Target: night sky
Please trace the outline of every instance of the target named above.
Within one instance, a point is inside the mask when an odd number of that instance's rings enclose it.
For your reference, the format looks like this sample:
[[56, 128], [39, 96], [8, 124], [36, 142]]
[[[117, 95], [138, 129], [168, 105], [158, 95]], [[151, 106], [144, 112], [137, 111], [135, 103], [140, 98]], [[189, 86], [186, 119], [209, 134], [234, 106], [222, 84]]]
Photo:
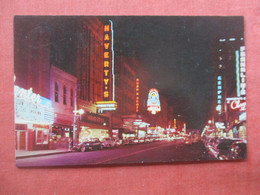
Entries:
[[[210, 109], [213, 91], [213, 73], [212, 52], [214, 52], [214, 43], [220, 38], [243, 37], [243, 17], [150, 17], [152, 16], [140, 17], [133, 16], [131, 17], [99, 17], [103, 20], [110, 19], [114, 22], [115, 55], [134, 56], [139, 58], [146, 70], [150, 73], [151, 77], [150, 87], [158, 89], [160, 94], [166, 96], [176, 115], [183, 115], [187, 120], [187, 128], [193, 128], [202, 129], [207, 119]], [[77, 18], [72, 18], [60, 19], [52, 24], [55, 30], [52, 39], [57, 42], [52, 44], [52, 54], [51, 59], [54, 64], [62, 64], [70, 68], [73, 63], [75, 55], [75, 37], [74, 26]]]

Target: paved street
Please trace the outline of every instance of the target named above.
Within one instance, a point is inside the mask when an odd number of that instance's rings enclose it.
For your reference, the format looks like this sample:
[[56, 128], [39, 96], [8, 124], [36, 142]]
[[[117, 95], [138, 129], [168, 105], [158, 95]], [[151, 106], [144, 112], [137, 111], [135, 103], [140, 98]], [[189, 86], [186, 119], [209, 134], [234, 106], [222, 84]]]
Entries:
[[58, 166], [66, 166], [99, 165], [104, 164], [108, 165], [117, 164], [126, 164], [133, 163], [131, 164], [142, 163], [158, 163], [182, 161], [192, 161], [207, 160], [206, 150], [202, 142], [191, 144], [193, 145], [187, 145], [174, 141], [158, 141], [160, 142], [137, 144], [139, 145], [124, 145], [116, 148], [86, 152], [76, 152], [60, 154], [37, 157], [19, 159], [18, 158], [16, 162], [18, 167], [29, 167]]

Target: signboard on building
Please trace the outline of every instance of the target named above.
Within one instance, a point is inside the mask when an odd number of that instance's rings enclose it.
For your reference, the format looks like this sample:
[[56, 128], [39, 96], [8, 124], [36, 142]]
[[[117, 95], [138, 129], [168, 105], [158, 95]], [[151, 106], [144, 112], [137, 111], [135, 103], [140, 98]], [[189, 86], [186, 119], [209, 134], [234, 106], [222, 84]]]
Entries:
[[234, 97], [232, 98], [226, 98], [227, 103], [229, 111], [236, 111], [245, 112], [246, 110], [246, 99], [241, 97]]
[[52, 101], [46, 98], [40, 96], [39, 94], [33, 93], [33, 89], [31, 88], [27, 90], [18, 86], [14, 86], [15, 118], [15, 123], [28, 124], [26, 123], [41, 124], [53, 124], [54, 120], [54, 110], [52, 106]]
[[147, 103], [147, 110], [151, 112], [152, 114], [156, 114], [157, 112], [161, 111], [160, 101], [159, 97], [159, 93], [157, 89], [152, 88], [152, 89], [149, 90], [148, 98]]
[[115, 93], [115, 87], [114, 68], [114, 64], [113, 35], [113, 22], [110, 20], [104, 24], [103, 43], [103, 60], [104, 58], [103, 65], [103, 101], [96, 102], [98, 111], [102, 113], [103, 111], [112, 110], [116, 110]]

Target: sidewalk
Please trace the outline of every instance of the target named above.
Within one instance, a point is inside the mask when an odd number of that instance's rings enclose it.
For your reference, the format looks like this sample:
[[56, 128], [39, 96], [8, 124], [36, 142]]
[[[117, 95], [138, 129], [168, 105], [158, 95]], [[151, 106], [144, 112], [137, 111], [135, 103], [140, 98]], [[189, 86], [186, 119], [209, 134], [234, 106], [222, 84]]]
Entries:
[[24, 158], [35, 157], [49, 155], [53, 155], [57, 154], [68, 153], [73, 152], [67, 149], [51, 149], [49, 150], [39, 150], [33, 151], [17, 150], [15, 151], [16, 159]]

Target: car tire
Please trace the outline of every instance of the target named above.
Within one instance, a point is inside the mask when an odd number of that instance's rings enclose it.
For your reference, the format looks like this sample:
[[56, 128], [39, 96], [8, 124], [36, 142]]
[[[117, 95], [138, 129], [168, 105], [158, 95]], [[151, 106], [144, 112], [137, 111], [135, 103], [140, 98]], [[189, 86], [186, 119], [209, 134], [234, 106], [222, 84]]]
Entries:
[[81, 152], [85, 152], [86, 150], [86, 149], [83, 145], [80, 149]]

